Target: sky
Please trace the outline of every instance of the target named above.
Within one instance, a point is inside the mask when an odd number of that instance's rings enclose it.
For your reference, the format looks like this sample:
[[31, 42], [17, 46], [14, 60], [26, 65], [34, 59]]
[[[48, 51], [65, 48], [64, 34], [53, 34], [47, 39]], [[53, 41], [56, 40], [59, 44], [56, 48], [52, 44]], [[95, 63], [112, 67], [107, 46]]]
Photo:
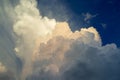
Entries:
[[97, 15], [96, 14], [98, 15], [92, 19], [90, 25], [95, 26], [101, 35], [104, 44], [109, 43], [116, 43], [119, 47], [120, 45], [119, 41], [120, 39], [119, 31], [119, 27], [120, 25], [118, 24], [120, 21], [120, 20], [118, 16], [120, 16], [120, 4], [119, 0], [94, 0], [90, 1], [84, 0], [78, 0], [72, 1], [74, 0], [69, 0], [67, 1], [69, 6], [70, 6], [74, 13], [79, 15], [84, 12], [85, 13], [89, 13], [93, 15]]
[[[103, 46], [104, 45], [108, 43], [116, 43], [118, 47], [119, 45], [120, 47], [120, 37], [119, 33], [120, 35], [119, 28], [120, 24], [118, 24], [120, 21], [119, 17], [117, 16], [120, 16], [120, 4], [119, 0], [91, 0], [93, 1], [85, 0], [57, 0], [59, 1], [53, 0], [48, 3], [47, 2], [49, 1], [45, 0], [38, 0], [38, 6], [43, 6], [47, 9], [51, 9], [47, 11], [52, 11], [48, 14], [49, 13], [44, 13], [46, 11], [43, 11], [43, 16], [44, 15], [48, 15], [50, 17], [54, 14], [58, 15], [57, 14], [57, 12], [58, 12], [60, 11], [56, 10], [57, 7], [58, 8], [62, 11], [62, 14], [59, 14], [60, 16], [61, 17], [57, 19], [64, 20], [68, 21], [69, 22], [71, 26], [73, 31], [79, 29], [81, 26], [84, 27], [94, 26], [99, 32], [101, 36], [103, 42]], [[64, 15], [70, 16], [68, 17], [71, 19], [66, 20], [65, 16]], [[65, 7], [61, 10], [61, 6], [63, 6]], [[65, 8], [68, 11], [64, 11]], [[44, 5], [39, 5], [39, 4], [43, 4]], [[56, 12], [55, 12], [54, 10], [55, 10], [58, 11]], [[87, 17], [87, 20], [84, 19]], [[54, 6], [55, 5], [56, 5], [58, 6]], [[59, 2], [59, 6], [58, 4]], [[52, 7], [56, 7], [54, 8]]]
[[1, 0], [0, 5], [0, 80], [120, 80], [120, 47], [119, 49], [120, 43], [119, 26], [120, 26], [119, 22], [120, 10], [120, 4], [118, 0], [91, 0], [93, 1], [85, 0]]

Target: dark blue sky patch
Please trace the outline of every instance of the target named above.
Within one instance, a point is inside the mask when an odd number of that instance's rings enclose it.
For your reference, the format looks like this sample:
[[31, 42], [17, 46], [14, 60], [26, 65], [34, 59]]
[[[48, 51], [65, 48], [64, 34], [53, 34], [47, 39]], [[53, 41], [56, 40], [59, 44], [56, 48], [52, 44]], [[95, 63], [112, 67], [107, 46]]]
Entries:
[[[40, 8], [41, 12], [42, 15], [57, 19], [59, 21], [65, 21], [69, 22], [70, 26], [73, 31], [78, 30], [82, 27], [86, 27], [93, 26], [98, 30], [100, 34], [104, 45], [108, 43], [116, 43], [118, 47], [119, 45], [120, 47], [120, 31], [119, 33], [120, 25], [120, 17], [119, 19], [120, 13], [120, 1], [118, 0], [91, 0], [93, 1], [87, 0], [59, 0], [61, 1], [54, 0], [50, 1], [46, 0], [38, 0], [38, 7]], [[92, 18], [87, 21], [83, 20], [86, 18], [81, 14], [86, 14], [88, 13], [92, 15], [97, 15], [96, 17]], [[46, 9], [49, 12], [51, 13], [46, 13]], [[104, 29], [104, 26], [102, 24], [106, 25]]]

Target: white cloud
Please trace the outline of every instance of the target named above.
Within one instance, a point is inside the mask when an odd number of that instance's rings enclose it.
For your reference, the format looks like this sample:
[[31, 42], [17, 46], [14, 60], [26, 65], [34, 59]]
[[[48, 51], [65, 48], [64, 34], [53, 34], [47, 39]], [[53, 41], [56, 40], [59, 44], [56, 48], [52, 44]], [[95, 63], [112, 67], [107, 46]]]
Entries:
[[[19, 5], [15, 7], [15, 11], [17, 16], [17, 19], [13, 27], [14, 31], [18, 37], [17, 44], [15, 49], [17, 52], [16, 56], [17, 54], [24, 62], [24, 66], [22, 72], [22, 76], [21, 76], [23, 80], [25, 79], [25, 77], [31, 74], [33, 74], [31, 73], [38, 70], [34, 70], [33, 72], [34, 66], [34, 62], [39, 61], [42, 65], [35, 69], [44, 69], [41, 67], [49, 66], [52, 64], [56, 66], [55, 69], [57, 73], [58, 72], [60, 67], [62, 66], [64, 59], [65, 52], [70, 48], [70, 46], [75, 39], [81, 38], [84, 44], [90, 44], [93, 46], [100, 46], [101, 44], [101, 40], [98, 33], [93, 27], [86, 29], [84, 29], [84, 28], [79, 31], [73, 32], [71, 30], [66, 22], [56, 22], [55, 19], [49, 19], [46, 17], [43, 18], [40, 14], [38, 9], [36, 7], [37, 3], [33, 0], [30, 1], [26, 0], [27, 1], [21, 0]], [[47, 62], [48, 60], [47, 64], [43, 62], [46, 60]], [[53, 70], [51, 66], [50, 69], [52, 69]], [[53, 60], [50, 59], [53, 58]], [[61, 38], [62, 37], [64, 38]], [[67, 41], [69, 42], [66, 42]], [[62, 47], [64, 48], [61, 48]]]
[[[42, 17], [40, 14], [38, 9], [37, 8], [37, 2], [34, 0], [20, 0], [20, 4], [19, 4], [15, 7], [16, 19], [16, 20], [13, 26], [13, 29], [17, 36], [19, 37], [16, 42], [16, 46], [15, 51], [16, 49], [17, 53], [16, 55], [23, 60], [24, 60], [24, 65], [22, 73], [22, 77], [23, 77], [22, 79], [24, 80], [24, 78], [26, 75], [31, 73], [32, 63], [31, 65], [32, 61], [31, 62], [32, 58], [31, 59], [33, 51], [33, 50], [35, 46], [34, 47], [35, 41], [36, 39], [40, 37], [44, 37], [46, 35], [51, 34], [51, 32], [54, 28], [56, 24], [56, 23], [55, 19], [49, 19], [46, 17]], [[28, 56], [30, 57], [25, 57]]]
[[[20, 66], [22, 66], [20, 70], [19, 68], [18, 74], [20, 75], [15, 76], [17, 80], [18, 79], [25, 80], [27, 77], [27, 80], [35, 80], [33, 79], [42, 80], [44, 79], [49, 80], [81, 80], [107, 80], [119, 80], [120, 68], [119, 70], [120, 64], [119, 66], [120, 58], [120, 49], [114, 44], [108, 44], [104, 46], [102, 46], [102, 42], [99, 34], [94, 27], [85, 28], [81, 28], [80, 30], [73, 32], [72, 32], [68, 23], [66, 22], [58, 22], [57, 23], [55, 19], [50, 19], [46, 17], [42, 17], [38, 9], [37, 8], [37, 2], [34, 0], [20, 0], [20, 4], [18, 4], [15, 8], [15, 19], [13, 25], [13, 29], [15, 34], [16, 46], [14, 50], [15, 50], [16, 54], [16, 58], [19, 57], [21, 62]], [[87, 14], [84, 14], [85, 19], [83, 20], [88, 21], [92, 18], [96, 17], [98, 15], [92, 15], [89, 13], [85, 13]], [[6, 67], [2, 64], [0, 64], [0, 69], [3, 73], [6, 69]]]
[[[37, 4], [34, 0], [28, 1], [21, 0], [21, 3], [17, 6], [15, 8], [16, 13], [18, 18], [13, 27], [13, 28], [19, 39], [17, 40], [17, 44], [15, 49], [17, 52], [17, 54], [21, 59], [24, 63], [24, 67], [23, 67], [21, 75], [21, 79], [24, 80], [25, 78], [34, 77], [38, 77], [38, 79], [45, 79], [49, 78], [50, 79], [61, 79], [65, 80], [69, 77], [73, 78], [77, 80], [77, 77], [72, 76], [71, 74], [75, 72], [71, 70], [75, 67], [79, 70], [85, 70], [85, 72], [78, 71], [74, 70], [81, 76], [80, 78], [84, 80], [85, 79], [81, 77], [84, 76], [88, 77], [87, 76], [88, 73], [87, 70], [91, 70], [95, 71], [94, 73], [96, 74], [100, 71], [96, 69], [98, 67], [101, 71], [105, 69], [107, 71], [106, 66], [108, 65], [102, 65], [102, 64], [106, 64], [110, 61], [108, 60], [112, 60], [115, 61], [108, 55], [112, 55], [113, 53], [118, 54], [119, 50], [120, 49], [117, 49], [115, 45], [111, 45], [102, 46], [101, 38], [95, 28], [91, 27], [87, 29], [86, 28], [82, 28], [78, 31], [72, 32], [67, 22], [56, 22], [55, 19], [49, 19], [46, 17], [43, 18], [40, 14], [38, 9], [36, 7]], [[98, 15], [91, 15], [90, 13], [86, 13], [85, 15], [84, 13], [85, 19], [83, 20], [88, 21], [92, 18], [96, 17]], [[82, 66], [86, 64], [88, 68], [80, 67], [80, 66], [78, 67], [79, 63]], [[90, 76], [90, 80], [97, 77]], [[67, 77], [67, 74], [64, 74], [68, 71], [70, 71], [70, 72]], [[112, 68], [110, 69], [114, 69], [115, 66], [111, 66]], [[102, 62], [102, 59], [105, 59], [104, 62]], [[39, 74], [43, 74], [44, 75], [39, 75]], [[91, 68], [95, 68], [94, 70]], [[102, 74], [102, 72], [100, 72], [100, 74]], [[113, 64], [113, 63], [114, 62], [110, 63]], [[101, 76], [103, 76], [102, 75], [98, 75]], [[114, 64], [117, 65], [119, 64]], [[81, 74], [84, 73], [86, 74]]]

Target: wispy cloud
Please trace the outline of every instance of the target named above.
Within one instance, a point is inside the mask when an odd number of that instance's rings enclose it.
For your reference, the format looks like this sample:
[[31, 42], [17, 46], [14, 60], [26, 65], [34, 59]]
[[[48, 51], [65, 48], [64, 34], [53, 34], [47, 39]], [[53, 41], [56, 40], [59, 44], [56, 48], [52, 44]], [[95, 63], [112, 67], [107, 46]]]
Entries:
[[107, 28], [107, 24], [103, 23], [101, 23], [101, 25], [104, 29]]
[[90, 23], [90, 20], [96, 17], [98, 14], [96, 14], [94, 15], [88, 12], [86, 13], [82, 13], [82, 14], [84, 17], [84, 21], [88, 23]]

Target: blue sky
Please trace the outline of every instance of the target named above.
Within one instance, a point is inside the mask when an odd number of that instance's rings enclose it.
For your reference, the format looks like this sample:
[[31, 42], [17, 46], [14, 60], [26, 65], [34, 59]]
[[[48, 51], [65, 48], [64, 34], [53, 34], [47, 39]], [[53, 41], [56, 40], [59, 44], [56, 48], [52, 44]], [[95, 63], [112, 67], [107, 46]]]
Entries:
[[[94, 14], [98, 14], [93, 20], [92, 18], [90, 25], [91, 25], [97, 28], [97, 29], [101, 35], [102, 39], [104, 44], [108, 43], [112, 43], [113, 42], [117, 44], [119, 47], [120, 45], [120, 30], [119, 32], [120, 26], [120, 17], [119, 19], [120, 13], [120, 1], [118, 0], [94, 0], [90, 1], [86, 0], [67, 0], [67, 2], [69, 6], [72, 10], [73, 12], [79, 16], [80, 14], [84, 12], [85, 13], [90, 12], [88, 13]], [[104, 26], [102, 24], [105, 24], [105, 29]]]
[[[52, 0], [52, 1], [48, 3], [48, 0], [38, 0], [38, 5], [40, 9], [43, 14], [49, 17], [59, 17], [56, 19], [65, 21], [64, 20], [68, 21], [73, 31], [76, 30], [77, 30], [82, 27], [86, 27], [93, 26], [98, 30], [100, 34], [104, 45], [108, 43], [116, 43], [118, 47], [119, 45], [120, 47], [120, 30], [119, 32], [120, 26], [120, 17], [119, 19], [120, 13], [120, 1], [118, 0]], [[41, 6], [48, 10], [48, 12], [51, 11], [51, 16], [49, 13], [45, 13], [44, 9], [43, 12]], [[89, 15], [89, 19], [88, 20], [84, 20], [86, 16], [87, 18]], [[61, 9], [61, 6], [65, 6], [63, 7]], [[55, 14], [58, 12], [59, 12], [59, 14]]]

